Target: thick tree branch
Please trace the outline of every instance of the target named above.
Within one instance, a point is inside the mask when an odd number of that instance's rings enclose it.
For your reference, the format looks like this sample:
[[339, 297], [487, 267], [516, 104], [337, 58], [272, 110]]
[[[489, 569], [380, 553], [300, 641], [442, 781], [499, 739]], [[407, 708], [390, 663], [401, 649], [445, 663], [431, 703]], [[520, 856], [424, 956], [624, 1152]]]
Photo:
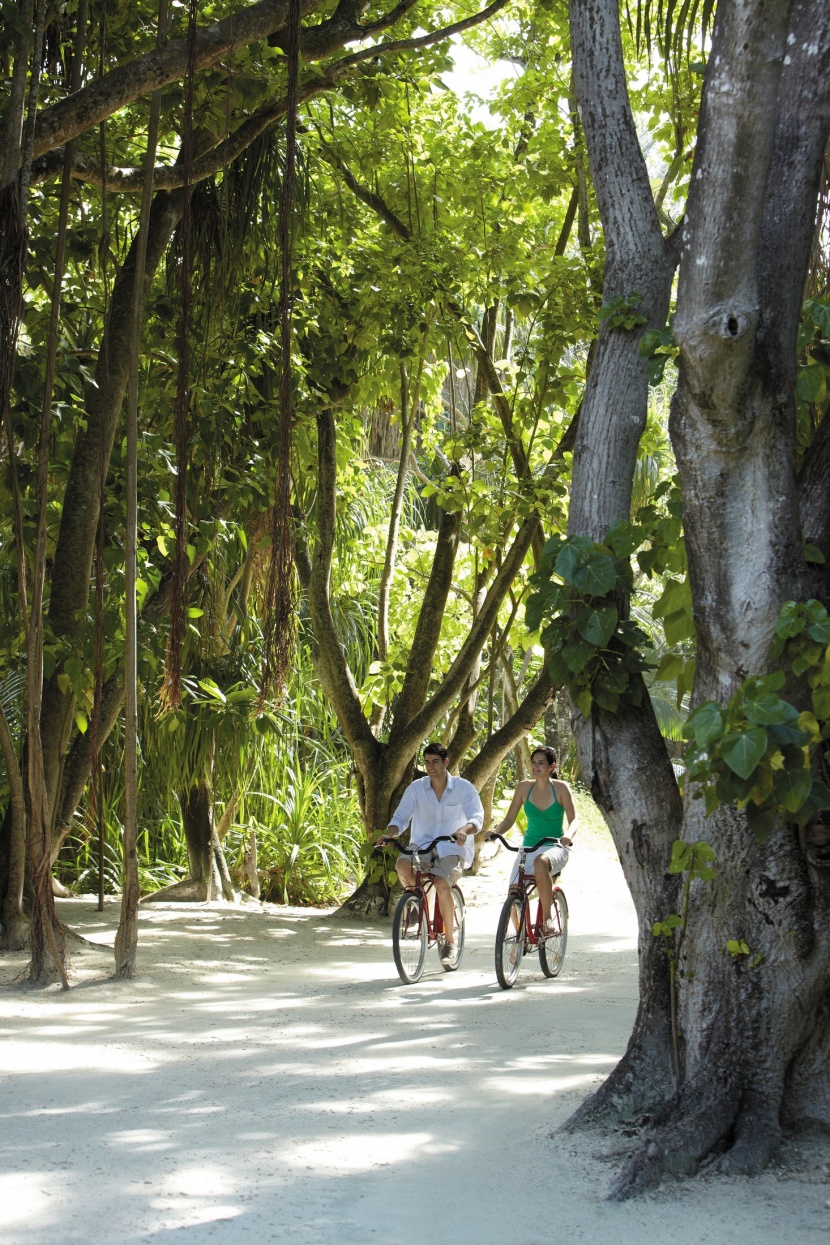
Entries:
[[325, 690], [335, 706], [339, 720], [353, 750], [368, 760], [376, 754], [378, 746], [361, 707], [353, 675], [344, 654], [331, 611], [329, 590], [336, 521], [336, 432], [332, 407], [325, 407], [317, 415], [318, 451], [318, 487], [316, 508], [318, 537], [312, 558], [307, 593], [318, 651], [318, 671]]
[[[700, 114], [699, 133], [687, 210], [689, 254], [681, 269], [675, 331], [687, 380], [714, 431], [721, 412], [726, 417], [722, 434], [733, 447], [740, 444], [753, 418], [752, 406], [739, 398], [748, 370], [753, 364], [759, 318], [758, 260], [765, 199], [775, 140], [779, 87], [793, 0], [737, 0], [718, 10]], [[740, 46], [740, 57], [730, 54]]]
[[[187, 40], [182, 38], [116, 69], [41, 113], [37, 126], [33, 155], [37, 158], [75, 138], [133, 101], [183, 77], [187, 70]], [[208, 68], [233, 51], [274, 34], [287, 24], [288, 0], [261, 0], [248, 9], [216, 23], [197, 34], [196, 70]], [[495, 0], [482, 11], [427, 35], [381, 43], [355, 53], [328, 67], [324, 74], [325, 84], [316, 89], [309, 83], [302, 89], [314, 94], [329, 88], [340, 75], [354, 66], [387, 53], [413, 50], [439, 42], [487, 20], [505, 6], [508, 0]], [[364, 38], [398, 19], [406, 10], [400, 4], [390, 11], [389, 17], [364, 29], [359, 27], [340, 43], [333, 42], [329, 50], [333, 52], [344, 43]], [[304, 0], [302, 10], [305, 15], [319, 7], [319, 0]], [[307, 29], [302, 36], [312, 44], [313, 36]]]
[[445, 615], [447, 599], [452, 586], [454, 565], [461, 531], [462, 511], [443, 511], [435, 548], [429, 581], [424, 592], [415, 632], [407, 664], [407, 672], [395, 708], [393, 723], [390, 734], [390, 745], [394, 746], [406, 726], [423, 706], [433, 674], [433, 663]]
[[480, 790], [497, 770], [505, 756], [532, 730], [552, 701], [556, 691], [551, 682], [547, 667], [543, 667], [527, 694], [510, 718], [491, 736], [463, 772], [463, 776], [471, 782]]

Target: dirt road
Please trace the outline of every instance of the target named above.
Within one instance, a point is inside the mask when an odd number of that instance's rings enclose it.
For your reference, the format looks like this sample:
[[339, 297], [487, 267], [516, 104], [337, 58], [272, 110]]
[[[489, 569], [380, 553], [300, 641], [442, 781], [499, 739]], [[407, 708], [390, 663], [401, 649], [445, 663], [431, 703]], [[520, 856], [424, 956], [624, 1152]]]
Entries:
[[[624, 1051], [636, 1003], [636, 950], [633, 914], [610, 843], [588, 835], [563, 876], [571, 907], [571, 936], [562, 977], [546, 982], [534, 961], [527, 962], [516, 989], [502, 993], [493, 973], [493, 935], [508, 868], [504, 855], [463, 885], [469, 901], [468, 945], [459, 973], [443, 974], [433, 951], [422, 983], [404, 988], [394, 974], [388, 925], [355, 924], [309, 910], [166, 906], [145, 909], [141, 921], [141, 978], [129, 984], [106, 981], [113, 960], [103, 951], [76, 951], [74, 990], [0, 990], [0, 1235], [7, 1245], [242, 1242], [305, 1245], [456, 1245], [534, 1245], [551, 1239], [600, 1245], [809, 1242], [827, 1239], [830, 1221], [827, 1143], [792, 1142], [776, 1168], [756, 1180], [702, 1180], [667, 1187], [622, 1207], [603, 1200], [614, 1165], [603, 1155], [626, 1144], [626, 1138], [550, 1136]], [[99, 916], [91, 899], [61, 902], [62, 919], [89, 938], [111, 944], [117, 919], [115, 904]], [[23, 961], [0, 960], [0, 980], [8, 983]]]

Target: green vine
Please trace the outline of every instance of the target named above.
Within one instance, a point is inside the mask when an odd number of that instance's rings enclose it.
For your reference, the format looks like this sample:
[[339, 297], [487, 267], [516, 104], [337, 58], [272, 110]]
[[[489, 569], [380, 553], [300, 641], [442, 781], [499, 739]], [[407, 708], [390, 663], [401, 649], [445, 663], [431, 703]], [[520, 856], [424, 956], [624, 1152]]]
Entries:
[[635, 677], [651, 665], [642, 651], [648, 644], [648, 637], [634, 622], [621, 616], [619, 602], [628, 598], [632, 585], [629, 559], [640, 538], [639, 530], [629, 523], [619, 523], [612, 528], [602, 545], [582, 536], [554, 537], [544, 546], [541, 568], [531, 581], [535, 589], [526, 606], [526, 624], [531, 632], [539, 629], [545, 619], [550, 620], [540, 634], [546, 651], [549, 672], [554, 683], [566, 686], [582, 714], [587, 716], [594, 705], [614, 713], [624, 701], [640, 703], [644, 685]]
[[784, 662], [795, 678], [804, 678], [810, 690], [812, 710], [800, 710], [778, 694], [788, 681], [783, 667], [763, 676], [748, 678], [726, 706], [710, 700], [699, 704], [688, 719], [685, 733], [691, 744], [686, 755], [686, 770], [695, 787], [694, 796], [705, 800], [707, 816], [722, 804], [734, 804], [746, 811], [748, 823], [758, 841], [764, 843], [774, 829], [778, 815], [803, 826], [814, 813], [830, 809], [830, 788], [812, 773], [813, 749], [830, 737], [830, 648], [830, 617], [822, 603], [812, 599], [804, 603], [786, 602], [780, 612], [770, 656], [772, 662]]

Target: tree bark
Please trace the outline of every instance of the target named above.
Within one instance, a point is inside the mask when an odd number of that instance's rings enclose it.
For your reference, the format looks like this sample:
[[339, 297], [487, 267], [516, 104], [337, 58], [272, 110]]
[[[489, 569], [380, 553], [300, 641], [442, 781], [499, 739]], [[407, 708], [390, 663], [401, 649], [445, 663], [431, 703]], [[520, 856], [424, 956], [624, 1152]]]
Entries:
[[[823, 146], [827, 136], [830, 5], [736, 0], [718, 9], [704, 93], [684, 238], [675, 332], [680, 349], [679, 380], [671, 414], [671, 435], [682, 479], [685, 533], [698, 643], [694, 700], [727, 700], [748, 674], [763, 673], [780, 604], [802, 594], [805, 579], [794, 465], [795, 330], [808, 257]], [[571, 1120], [572, 1127], [619, 1110], [648, 1106], [653, 1118], [613, 1187], [613, 1196], [626, 1197], [669, 1174], [688, 1175], [706, 1158], [726, 1173], [750, 1173], [766, 1165], [779, 1140], [782, 1120], [828, 1119], [826, 1008], [830, 981], [830, 885], [792, 828], [781, 827], [762, 849], [753, 839], [743, 813], [730, 805], [707, 817], [689, 789], [682, 804], [646, 697], [642, 708], [574, 719], [581, 769], [612, 829], [640, 921], [640, 1009], [626, 1056], [605, 1085]], [[605, 295], [641, 290], [650, 326], [661, 322], [667, 300], [671, 245], [661, 239], [627, 105], [615, 0], [572, 0], [571, 13], [577, 89], [609, 256]], [[575, 459], [571, 529], [601, 539], [614, 519], [627, 518], [636, 437], [645, 415], [645, 390], [627, 341], [602, 328], [586, 396]], [[715, 882], [694, 883], [680, 975], [681, 1085], [673, 1094], [669, 1060], [666, 963], [648, 927], [677, 908], [675, 882], [666, 876], [671, 838], [710, 841], [718, 860]], [[752, 957], [727, 954], [728, 940], [744, 940]], [[606, 79], [591, 79], [602, 63]]]

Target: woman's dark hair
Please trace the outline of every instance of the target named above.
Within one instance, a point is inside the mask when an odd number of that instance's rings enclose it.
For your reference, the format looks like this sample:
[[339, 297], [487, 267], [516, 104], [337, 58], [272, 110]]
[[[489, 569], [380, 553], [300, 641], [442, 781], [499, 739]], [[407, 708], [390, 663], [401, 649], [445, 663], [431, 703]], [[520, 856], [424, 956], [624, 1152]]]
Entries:
[[544, 755], [547, 760], [549, 765], [554, 766], [556, 765], [556, 753], [552, 748], [545, 746], [537, 746], [532, 749], [531, 754], [531, 760], [538, 754]]
[[446, 761], [448, 754], [447, 748], [442, 744], [435, 742], [430, 742], [425, 747], [423, 751], [423, 756], [432, 755], [437, 755], [442, 761]]

